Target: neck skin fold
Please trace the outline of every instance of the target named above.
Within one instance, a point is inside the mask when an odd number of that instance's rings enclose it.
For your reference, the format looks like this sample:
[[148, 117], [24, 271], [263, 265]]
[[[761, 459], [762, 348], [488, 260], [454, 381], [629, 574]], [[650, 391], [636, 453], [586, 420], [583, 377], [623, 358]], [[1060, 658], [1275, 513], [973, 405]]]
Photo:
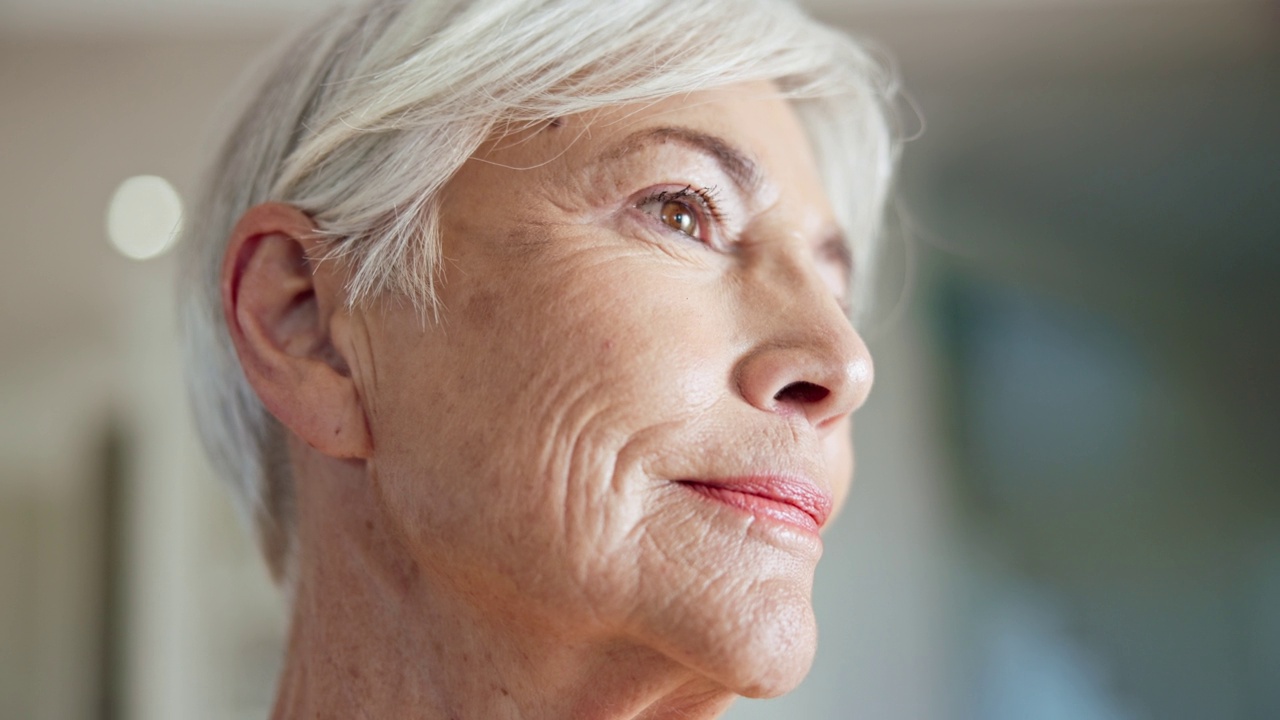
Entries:
[[584, 637], [479, 611], [465, 596], [434, 580], [389, 531], [363, 463], [336, 465], [306, 449], [291, 453], [298, 482], [297, 574], [289, 637], [272, 720], [331, 718], [413, 718], [451, 720], [455, 718], [528, 719], [714, 718], [724, 711], [736, 695], [659, 653], [621, 638]]

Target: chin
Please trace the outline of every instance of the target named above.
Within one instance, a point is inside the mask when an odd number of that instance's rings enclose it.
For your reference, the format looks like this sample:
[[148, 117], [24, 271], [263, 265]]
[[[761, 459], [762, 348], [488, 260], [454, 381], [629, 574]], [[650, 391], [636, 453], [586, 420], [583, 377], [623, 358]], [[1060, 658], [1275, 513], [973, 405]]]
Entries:
[[809, 653], [807, 658], [793, 662], [781, 662], [766, 670], [766, 675], [733, 690], [736, 694], [753, 699], [772, 699], [791, 692], [804, 680], [812, 664], [813, 654]]
[[777, 697], [793, 690], [803, 681], [812, 666], [816, 649], [816, 631], [811, 610], [807, 605], [801, 614], [789, 622], [780, 623], [772, 632], [762, 633], [743, 651], [734, 673], [737, 677], [733, 688], [738, 694], [749, 698], [764, 699]]
[[664, 653], [738, 695], [752, 698], [773, 698], [791, 691], [804, 680], [813, 662], [816, 648], [816, 626], [808, 589], [771, 587], [767, 584], [752, 586], [749, 596], [727, 603], [704, 603], [685, 621], [667, 627]]

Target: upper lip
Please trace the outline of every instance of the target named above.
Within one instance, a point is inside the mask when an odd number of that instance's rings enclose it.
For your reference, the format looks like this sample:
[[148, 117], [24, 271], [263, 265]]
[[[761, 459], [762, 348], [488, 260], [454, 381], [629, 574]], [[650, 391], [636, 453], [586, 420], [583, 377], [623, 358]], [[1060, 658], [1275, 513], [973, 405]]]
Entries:
[[830, 492], [823, 489], [816, 483], [807, 479], [785, 475], [750, 475], [728, 478], [696, 479], [681, 480], [682, 483], [709, 486], [762, 497], [771, 500], [791, 505], [811, 516], [819, 528], [824, 526], [832, 511], [833, 498]]

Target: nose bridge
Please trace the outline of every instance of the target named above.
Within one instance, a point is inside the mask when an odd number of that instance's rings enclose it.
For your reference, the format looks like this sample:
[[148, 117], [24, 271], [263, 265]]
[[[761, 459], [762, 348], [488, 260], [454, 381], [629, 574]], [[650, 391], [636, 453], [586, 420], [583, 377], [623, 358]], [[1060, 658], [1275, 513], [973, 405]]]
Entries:
[[812, 351], [836, 356], [857, 354], [862, 345], [861, 341], [832, 290], [822, 278], [813, 259], [797, 252], [777, 253], [768, 263], [762, 285], [769, 297], [761, 313], [777, 326], [772, 331], [779, 333], [779, 338], [789, 338], [787, 344], [806, 346]]
[[747, 400], [761, 409], [784, 414], [802, 413], [814, 427], [826, 430], [865, 402], [873, 378], [870, 355], [810, 257], [798, 252], [776, 253], [757, 267], [749, 314], [751, 348], [739, 367], [739, 384]]

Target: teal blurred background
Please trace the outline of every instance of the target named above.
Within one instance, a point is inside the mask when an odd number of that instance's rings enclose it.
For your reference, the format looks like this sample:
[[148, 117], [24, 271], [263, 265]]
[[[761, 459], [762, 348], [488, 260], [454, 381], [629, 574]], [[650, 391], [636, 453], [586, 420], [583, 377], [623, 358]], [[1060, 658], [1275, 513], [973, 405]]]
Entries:
[[[727, 717], [896, 720], [1273, 720], [1280, 717], [1280, 65], [1280, 3], [1234, 0], [812, 0], [814, 13], [874, 41], [898, 59], [909, 98], [902, 108], [907, 144], [877, 306], [864, 331], [877, 363], [877, 389], [857, 417], [858, 473], [851, 502], [830, 533], [815, 592], [822, 642], [810, 680], [785, 699], [738, 703]], [[187, 196], [229, 110], [224, 100], [252, 58], [320, 5], [303, 0], [6, 0], [0, 4], [0, 215], [5, 259], [0, 274], [0, 719], [265, 718], [286, 616], [225, 495], [205, 466], [183, 405], [173, 313], [174, 257], [133, 263], [111, 249], [103, 226], [107, 204], [119, 182], [138, 174], [163, 175]]]

